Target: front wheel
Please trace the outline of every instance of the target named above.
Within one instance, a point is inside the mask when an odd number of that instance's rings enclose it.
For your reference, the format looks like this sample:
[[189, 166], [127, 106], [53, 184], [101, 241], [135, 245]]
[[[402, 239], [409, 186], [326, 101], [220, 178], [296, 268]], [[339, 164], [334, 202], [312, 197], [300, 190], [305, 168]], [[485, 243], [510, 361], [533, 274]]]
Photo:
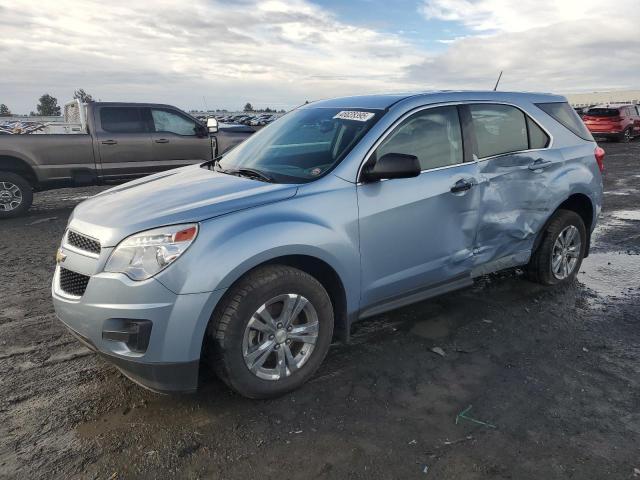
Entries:
[[243, 278], [229, 291], [216, 311], [209, 327], [209, 351], [206, 356], [208, 362], [221, 379], [241, 395], [251, 398], [266, 398], [278, 396], [299, 387], [311, 377], [325, 358], [332, 339], [334, 316], [330, 298], [323, 286], [312, 276], [300, 270], [285, 265], [271, 265], [256, 269]]
[[33, 191], [29, 182], [19, 175], [12, 172], [0, 171], [0, 219], [15, 217], [24, 214], [30, 208], [33, 198]]
[[542, 241], [532, 256], [526, 269], [529, 279], [545, 285], [554, 285], [572, 281], [577, 274], [585, 254], [587, 242], [586, 230], [583, 220], [577, 213], [567, 210], [558, 210], [552, 218], [543, 234]]

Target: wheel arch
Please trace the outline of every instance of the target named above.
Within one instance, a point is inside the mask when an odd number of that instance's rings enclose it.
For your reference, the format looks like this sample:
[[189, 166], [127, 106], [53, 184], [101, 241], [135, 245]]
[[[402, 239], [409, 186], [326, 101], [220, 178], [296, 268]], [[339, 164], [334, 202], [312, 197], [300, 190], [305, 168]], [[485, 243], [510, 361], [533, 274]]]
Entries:
[[17, 156], [11, 155], [0, 154], [0, 170], [15, 173], [25, 178], [35, 190], [38, 186], [38, 178], [33, 168], [28, 161]]
[[549, 224], [557, 211], [562, 209], [573, 211], [581, 217], [585, 225], [587, 233], [587, 243], [584, 258], [589, 255], [592, 229], [595, 221], [595, 208], [593, 202], [589, 196], [583, 193], [576, 192], [572, 194], [562, 202], [553, 210], [540, 230], [535, 240], [532, 251], [536, 251], [543, 239], [543, 238]]
[[[333, 306], [334, 316], [334, 334], [343, 341], [348, 341], [350, 325], [346, 290], [342, 279], [334, 267], [326, 261], [316, 256], [305, 254], [290, 254], [277, 256], [262, 261], [245, 270], [234, 278], [224, 294], [217, 303], [212, 312], [208, 323], [210, 324], [224, 304], [226, 297], [239, 282], [249, 274], [259, 268], [269, 265], [284, 265], [299, 269], [309, 274], [321, 283], [329, 295]], [[205, 334], [202, 340], [202, 351], [204, 352], [210, 335]]]

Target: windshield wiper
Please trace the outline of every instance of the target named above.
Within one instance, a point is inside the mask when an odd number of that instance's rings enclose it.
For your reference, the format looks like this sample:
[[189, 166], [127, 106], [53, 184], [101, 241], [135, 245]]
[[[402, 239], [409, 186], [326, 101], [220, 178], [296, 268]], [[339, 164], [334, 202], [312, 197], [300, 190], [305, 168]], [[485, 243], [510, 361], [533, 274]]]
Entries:
[[217, 159], [210, 163], [209, 162], [209, 166], [213, 165], [215, 171], [226, 174], [245, 177], [262, 181], [271, 183], [275, 183], [275, 179], [266, 173], [262, 171], [255, 169], [251, 168], [225, 169], [220, 165], [220, 161]]
[[274, 178], [267, 174], [259, 170], [254, 169], [250, 168], [239, 168], [237, 169], [222, 170], [223, 173], [234, 175], [242, 176], [270, 183], [274, 183], [275, 182]]

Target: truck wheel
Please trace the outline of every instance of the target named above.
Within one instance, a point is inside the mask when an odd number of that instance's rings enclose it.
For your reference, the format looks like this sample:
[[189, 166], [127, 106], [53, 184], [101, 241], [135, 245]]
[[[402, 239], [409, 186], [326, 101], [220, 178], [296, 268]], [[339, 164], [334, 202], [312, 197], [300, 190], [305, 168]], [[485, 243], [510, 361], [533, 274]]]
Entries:
[[527, 274], [530, 279], [544, 285], [553, 285], [570, 282], [576, 277], [583, 259], [587, 242], [586, 229], [582, 218], [575, 212], [561, 209], [555, 213], [544, 232], [542, 241], [532, 256], [530, 261], [526, 268]]
[[0, 171], [0, 219], [15, 217], [24, 214], [31, 206], [33, 199], [33, 191], [31, 185], [24, 178], [17, 174], [5, 171]]
[[210, 351], [206, 357], [207, 361], [221, 379], [241, 395], [251, 398], [265, 398], [276, 397], [299, 387], [311, 377], [325, 358], [332, 339], [334, 316], [330, 298], [323, 286], [312, 276], [300, 270], [285, 265], [269, 265], [255, 270], [239, 281], [225, 296], [214, 314], [208, 330]]

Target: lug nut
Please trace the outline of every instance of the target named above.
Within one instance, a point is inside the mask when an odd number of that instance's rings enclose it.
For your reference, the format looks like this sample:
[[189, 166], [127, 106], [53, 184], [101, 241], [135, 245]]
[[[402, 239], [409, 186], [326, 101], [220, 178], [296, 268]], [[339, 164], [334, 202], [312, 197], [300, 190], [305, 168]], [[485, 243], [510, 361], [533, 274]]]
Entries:
[[280, 345], [278, 344], [277, 345], [276, 343], [275, 348], [277, 351], [280, 347]]
[[286, 342], [287, 345], [291, 343], [291, 340], [289, 339], [287, 339]]
[[290, 331], [288, 332], [292, 331], [292, 326], [288, 326], [287, 329], [287, 331]]
[[270, 340], [272, 340], [276, 337], [275, 336], [274, 334], [270, 334], [269, 337]]
[[282, 323], [278, 323], [277, 326], [278, 329], [280, 329], [284, 326], [283, 325]]

